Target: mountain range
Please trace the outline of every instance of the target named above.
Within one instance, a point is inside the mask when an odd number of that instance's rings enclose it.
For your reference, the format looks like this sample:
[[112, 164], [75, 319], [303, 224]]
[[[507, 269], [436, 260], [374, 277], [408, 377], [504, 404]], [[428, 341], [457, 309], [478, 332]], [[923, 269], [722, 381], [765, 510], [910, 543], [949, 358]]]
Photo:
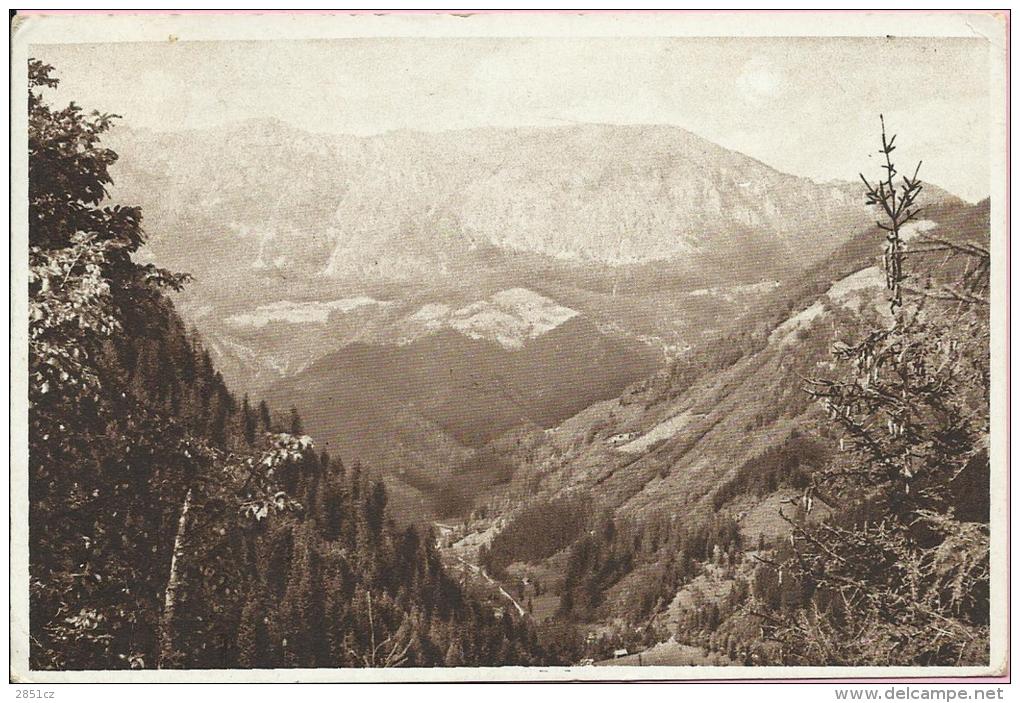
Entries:
[[[276, 121], [251, 121], [219, 128], [172, 133], [122, 130], [111, 139], [120, 155], [124, 199], [143, 200], [151, 227], [150, 246], [167, 265], [182, 264], [228, 277], [255, 272], [330, 280], [402, 281], [454, 276], [473, 260], [491, 257], [489, 249], [538, 255], [560, 262], [621, 265], [680, 259], [693, 269], [737, 255], [774, 268], [787, 257], [815, 259], [831, 251], [852, 227], [867, 219], [855, 185], [820, 184], [783, 173], [675, 127], [588, 125], [559, 128], [481, 129], [435, 133], [400, 131], [367, 138], [306, 133]], [[192, 243], [202, 243], [203, 262], [189, 260]]]
[[[781, 172], [673, 126], [580, 125], [560, 128], [479, 129], [432, 133], [400, 131], [367, 137], [310, 133], [273, 120], [252, 120], [203, 130], [157, 132], [116, 127], [107, 141], [121, 157], [114, 167], [114, 199], [143, 206], [148, 242], [142, 255], [170, 269], [190, 272], [194, 280], [176, 301], [183, 314], [223, 357], [223, 372], [234, 387], [255, 392], [354, 340], [391, 343], [403, 336], [402, 320], [430, 303], [459, 309], [507, 289], [526, 288], [593, 318], [602, 328], [616, 328], [662, 346], [684, 346], [706, 326], [702, 317], [729, 317], [731, 301], [708, 295], [690, 305], [686, 293], [765, 284], [790, 278], [871, 221], [855, 184], [819, 184]], [[315, 329], [298, 346], [274, 343], [292, 323], [302, 320]]]
[[[479, 129], [434, 133], [399, 131], [369, 137], [308, 133], [269, 119], [207, 129], [167, 133], [117, 128], [107, 142], [122, 157], [114, 169], [116, 200], [143, 206], [148, 242], [141, 256], [173, 270], [190, 272], [195, 280], [174, 300], [184, 319], [196, 329], [230, 386], [256, 396], [296, 403], [311, 431], [346, 458], [360, 457], [386, 475], [409, 513], [428, 517], [465, 504], [463, 485], [449, 498], [458, 465], [471, 464], [488, 441], [512, 428], [548, 429], [586, 407], [615, 396], [685, 350], [731, 333], [741, 319], [869, 226], [871, 219], [855, 184], [816, 182], [790, 175], [673, 126], [580, 125], [558, 128]], [[936, 188], [928, 188], [929, 203], [951, 205], [960, 201]]]

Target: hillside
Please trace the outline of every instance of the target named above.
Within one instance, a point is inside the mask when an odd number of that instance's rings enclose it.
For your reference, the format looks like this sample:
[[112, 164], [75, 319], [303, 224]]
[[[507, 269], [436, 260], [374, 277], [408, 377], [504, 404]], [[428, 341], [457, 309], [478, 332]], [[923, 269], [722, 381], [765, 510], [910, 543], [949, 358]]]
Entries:
[[[550, 427], [596, 401], [616, 395], [628, 385], [654, 371], [660, 355], [643, 343], [601, 333], [586, 317], [574, 315], [536, 336], [508, 344], [506, 320], [500, 317], [495, 327], [482, 327], [480, 309], [469, 319], [468, 334], [456, 328], [461, 317], [453, 316], [453, 325], [418, 337], [403, 345], [352, 344], [318, 361], [300, 373], [277, 384], [266, 393], [271, 403], [291, 403], [300, 410], [308, 430], [330, 450], [350, 461], [360, 457], [374, 471], [421, 493], [416, 504], [403, 501], [404, 519], [422, 519], [421, 511], [470, 510], [474, 493], [482, 494], [492, 479], [476, 475], [477, 487], [458, 485], [456, 505], [451, 504], [450, 492], [461, 480], [454, 469], [490, 440], [516, 427]], [[560, 318], [564, 317], [563, 308], [551, 308]]]
[[87, 117], [76, 107], [54, 110], [44, 100], [45, 89], [58, 85], [51, 66], [29, 62], [30, 164], [28, 422], [28, 537], [30, 670], [107, 671], [117, 669], [245, 669], [534, 664], [545, 660], [527, 623], [514, 612], [496, 611], [444, 569], [430, 533], [396, 527], [389, 516], [385, 486], [314, 447], [296, 414], [285, 424], [264, 404], [235, 399], [200, 341], [189, 333], [168, 296], [188, 283], [185, 276], [135, 260], [144, 238], [139, 207], [113, 207], [103, 200], [117, 154], [101, 145], [111, 121], [97, 113]]
[[[780, 509], [791, 515], [810, 476], [834, 462], [840, 439], [820, 406], [805, 393], [806, 379], [833, 373], [832, 347], [884, 319], [884, 277], [878, 267], [882, 237], [876, 230], [853, 239], [810, 270], [799, 284], [780, 287], [762, 307], [740, 321], [744, 333], [682, 356], [670, 368], [632, 386], [619, 397], [598, 403], [542, 434], [533, 434], [528, 441], [497, 442], [490, 446], [513, 477], [471, 530], [484, 530], [495, 515], [500, 528], [480, 542], [467, 535], [453, 550], [470, 559], [480, 559], [512, 581], [523, 577], [540, 578], [560, 601], [552, 608], [559, 616], [602, 628], [621, 623], [648, 623], [665, 637], [687, 627], [707, 634], [721, 627], [718, 614], [714, 623], [689, 620], [711, 606], [731, 614], [740, 589], [756, 577], [750, 554], [788, 537], [791, 526], [779, 518]], [[921, 233], [954, 241], [988, 242], [988, 202], [974, 206], [933, 209], [903, 234], [909, 240]], [[566, 533], [568, 540], [537, 558], [522, 549], [539, 538], [526, 527], [536, 519], [525, 511], [540, 508], [548, 530]], [[607, 539], [590, 542], [585, 531], [572, 532], [576, 501], [590, 505], [588, 523], [609, 530]], [[987, 500], [961, 487], [956, 510], [972, 515], [987, 514]], [[737, 636], [744, 626], [738, 618], [721, 630]], [[932, 257], [933, 273], [940, 262]]]

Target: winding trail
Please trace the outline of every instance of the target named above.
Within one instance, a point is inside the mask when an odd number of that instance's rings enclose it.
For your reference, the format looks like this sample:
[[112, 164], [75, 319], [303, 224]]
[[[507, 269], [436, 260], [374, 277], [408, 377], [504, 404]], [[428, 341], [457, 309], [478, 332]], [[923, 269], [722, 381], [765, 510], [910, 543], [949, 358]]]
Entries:
[[460, 562], [469, 568], [475, 573], [480, 575], [490, 584], [496, 586], [500, 593], [511, 602], [522, 617], [526, 615], [526, 612], [522, 606], [496, 581], [480, 566], [469, 562], [459, 555], [454, 555]]

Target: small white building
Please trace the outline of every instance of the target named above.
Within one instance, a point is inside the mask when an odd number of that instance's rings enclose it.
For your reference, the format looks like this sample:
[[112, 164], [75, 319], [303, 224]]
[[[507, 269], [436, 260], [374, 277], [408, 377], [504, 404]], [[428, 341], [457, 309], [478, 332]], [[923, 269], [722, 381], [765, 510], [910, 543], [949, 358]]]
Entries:
[[616, 447], [632, 441], [640, 436], [640, 432], [634, 431], [621, 433], [610, 436], [607, 441], [610, 445]]

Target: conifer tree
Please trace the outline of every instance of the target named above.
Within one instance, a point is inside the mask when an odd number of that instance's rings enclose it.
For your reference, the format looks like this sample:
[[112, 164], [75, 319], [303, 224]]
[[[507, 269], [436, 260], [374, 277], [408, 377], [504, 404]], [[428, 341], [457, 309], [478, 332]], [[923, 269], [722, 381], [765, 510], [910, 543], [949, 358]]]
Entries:
[[303, 424], [300, 415], [295, 407], [291, 407], [290, 412], [289, 430], [292, 435], [299, 436], [304, 434]]
[[241, 422], [243, 435], [246, 443], [250, 446], [255, 445], [257, 421], [256, 417], [251, 407], [248, 395], [245, 393], [242, 403]]
[[[921, 235], [908, 242], [904, 238], [905, 226], [919, 215], [916, 200], [922, 187], [916, 173], [896, 181], [895, 136], [888, 137], [882, 124], [883, 177], [874, 185], [865, 178], [868, 203], [878, 207], [883, 217], [878, 223], [885, 237], [884, 267], [889, 311], [883, 322], [855, 341], [838, 344], [833, 352], [846, 371], [842, 379], [813, 379], [808, 389], [842, 431], [842, 451], [831, 467], [814, 474], [802, 500], [803, 516], [790, 518], [796, 550], [778, 569], [789, 578], [784, 593], [803, 587], [812, 595], [803, 607], [784, 597], [785, 613], [776, 617], [764, 614], [768, 634], [781, 642], [789, 663], [943, 665], [987, 661], [988, 585], [988, 499], [975, 503], [960, 489], [961, 479], [988, 483], [988, 250], [982, 245], [953, 235]], [[805, 520], [817, 500], [836, 508], [835, 517], [816, 525]]]
[[269, 433], [273, 431], [273, 427], [272, 420], [269, 408], [265, 400], [260, 400], [258, 407], [259, 430], [263, 434]]

